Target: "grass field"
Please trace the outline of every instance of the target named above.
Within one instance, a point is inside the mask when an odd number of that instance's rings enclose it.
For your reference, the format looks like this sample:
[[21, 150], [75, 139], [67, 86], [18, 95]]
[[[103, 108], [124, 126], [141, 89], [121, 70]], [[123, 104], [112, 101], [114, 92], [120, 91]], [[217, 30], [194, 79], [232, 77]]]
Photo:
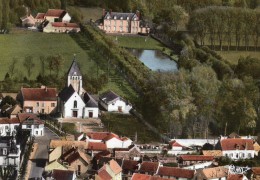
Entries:
[[102, 121], [107, 128], [107, 130], [123, 136], [127, 136], [133, 140], [135, 139], [136, 132], [137, 133], [137, 137], [138, 143], [142, 143], [157, 142], [161, 140], [156, 135], [156, 134], [151, 131], [144, 125], [131, 115], [117, 114], [113, 114], [109, 113], [111, 114], [106, 114], [102, 117]]
[[95, 64], [91, 61], [86, 52], [81, 48], [78, 45], [68, 34], [48, 34], [37, 32], [29, 32], [21, 34], [20, 33], [0, 35], [0, 44], [1, 42], [0, 50], [1, 54], [0, 61], [1, 59], [0, 74], [0, 80], [4, 80], [3, 79], [8, 70], [9, 65], [13, 58], [18, 58], [18, 63], [16, 67], [16, 71], [15, 76], [26, 76], [27, 74], [25, 67], [23, 65], [23, 61], [26, 56], [32, 56], [35, 66], [32, 71], [32, 77], [29, 79], [34, 79], [39, 73], [40, 67], [40, 63], [39, 58], [41, 55], [46, 57], [50, 55], [54, 55], [61, 54], [64, 59], [63, 69], [59, 70], [63, 73], [67, 72], [73, 58], [73, 54], [76, 54], [78, 62], [79, 62], [84, 74], [89, 74], [91, 70]]
[[218, 51], [216, 52], [220, 55], [226, 60], [232, 64], [237, 64], [240, 57], [245, 57], [249, 56], [260, 59], [260, 52], [258, 51], [254, 52], [256, 51]]

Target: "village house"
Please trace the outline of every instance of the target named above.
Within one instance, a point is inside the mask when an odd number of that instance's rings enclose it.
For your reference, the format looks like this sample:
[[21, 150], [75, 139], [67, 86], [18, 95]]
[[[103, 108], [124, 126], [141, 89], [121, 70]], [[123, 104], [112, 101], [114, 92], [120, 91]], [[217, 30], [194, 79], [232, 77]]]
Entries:
[[178, 158], [178, 163], [182, 166], [188, 166], [200, 163], [207, 162], [212, 162], [214, 160], [214, 156], [210, 156], [198, 155], [180, 155]]
[[118, 95], [112, 91], [108, 91], [100, 95], [100, 104], [106, 111], [111, 112], [116, 112], [129, 113], [132, 107], [128, 102], [123, 99]]
[[1, 137], [0, 142], [0, 166], [5, 167], [10, 165], [14, 166], [17, 171], [20, 169], [20, 153], [21, 155], [20, 145], [16, 144], [16, 140], [11, 136], [3, 136], [5, 137]]
[[155, 175], [158, 171], [160, 164], [159, 162], [155, 162], [143, 161], [140, 166], [138, 170], [138, 172], [142, 174]]
[[14, 118], [10, 119], [6, 117], [2, 118], [0, 118], [0, 136], [10, 136], [14, 134], [12, 133], [16, 133], [18, 128], [19, 128], [20, 122], [18, 118]]
[[102, 166], [104, 167], [101, 167], [101, 170], [100, 168], [95, 176], [95, 179], [98, 180], [107, 180], [111, 179], [116, 180], [122, 180], [122, 169], [116, 161], [112, 159], [113, 160], [111, 160], [107, 163]]
[[35, 21], [34, 17], [30, 14], [31, 15], [27, 15], [25, 16], [20, 18], [22, 26], [25, 27], [31, 27], [35, 25]]
[[174, 179], [163, 178], [156, 176], [155, 176], [144, 174], [134, 173], [132, 177], [131, 176], [131, 180], [176, 180]]
[[226, 180], [228, 176], [228, 168], [222, 167], [224, 166], [218, 166], [220, 167], [209, 168], [205, 168], [197, 171], [197, 173], [195, 175], [195, 179], [204, 180], [202, 179], [211, 180]]
[[44, 114], [53, 114], [56, 112], [57, 102], [57, 93], [56, 88], [49, 88], [45, 86], [41, 86], [41, 88], [24, 88], [22, 87], [19, 94], [17, 98], [20, 102], [22, 106], [23, 111], [27, 113]]
[[259, 180], [260, 178], [260, 167], [254, 167], [252, 168], [252, 172], [251, 179], [254, 180]]
[[37, 13], [36, 17], [34, 18], [35, 20], [35, 25], [38, 26], [42, 23], [44, 23], [42, 22], [46, 19], [44, 19], [45, 15], [45, 13]]
[[128, 13], [112, 12], [111, 10], [108, 12], [106, 12], [103, 8], [103, 13], [102, 18], [100, 23], [99, 21], [98, 27], [103, 30], [107, 33], [120, 33], [125, 34], [123, 33], [130, 34], [139, 34], [137, 33], [148, 34], [150, 30], [150, 29], [147, 25], [142, 22], [140, 16], [140, 12], [138, 11], [135, 13]]
[[123, 171], [122, 170], [123, 175], [128, 176], [130, 176], [137, 171], [139, 166], [138, 166], [140, 162], [132, 160], [123, 159], [122, 169]]
[[245, 159], [249, 159], [254, 158], [255, 152], [253, 145], [253, 140], [251, 139], [245, 139], [235, 138], [233, 139], [224, 139], [220, 140], [221, 149], [222, 149], [223, 156], [226, 156], [232, 159], [232, 160]]
[[18, 113], [21, 113], [22, 111], [22, 109], [20, 105], [18, 104], [15, 105], [6, 111], [6, 113], [5, 113], [7, 117], [12, 118], [13, 118], [17, 117]]
[[193, 170], [184, 169], [175, 167], [159, 167], [158, 171], [156, 175], [161, 176], [159, 177], [166, 178], [173, 179], [173, 178], [181, 180], [189, 180], [193, 179], [194, 175], [195, 175], [195, 171]]
[[44, 178], [47, 180], [54, 180], [52, 179], [59, 180], [76, 180], [77, 178], [75, 172], [71, 170], [65, 170], [55, 169], [46, 177]]
[[78, 64], [74, 57], [74, 59], [68, 71], [68, 75], [66, 87], [59, 93], [58, 100], [58, 110], [64, 118], [72, 117], [79, 118], [98, 118], [99, 112], [98, 103], [92, 98], [90, 94], [89, 94], [83, 89], [82, 84], [82, 75], [79, 68]]
[[27, 113], [19, 113], [18, 116], [18, 118], [21, 124], [22, 130], [26, 131], [30, 131], [30, 135], [33, 136], [44, 136], [44, 122], [39, 119], [35, 114]]
[[113, 149], [114, 155], [115, 158], [128, 159], [139, 160], [141, 155], [141, 150], [135, 145], [131, 145], [127, 148], [115, 148]]

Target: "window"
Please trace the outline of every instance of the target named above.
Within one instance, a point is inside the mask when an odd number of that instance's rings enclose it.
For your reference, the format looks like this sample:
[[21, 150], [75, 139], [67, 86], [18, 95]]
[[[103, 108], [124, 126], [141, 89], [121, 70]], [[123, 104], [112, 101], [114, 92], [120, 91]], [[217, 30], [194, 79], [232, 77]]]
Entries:
[[51, 103], [51, 107], [55, 107], [55, 103]]
[[44, 107], [44, 102], [42, 102], [42, 107]]
[[5, 129], [8, 130], [10, 128], [7, 126], [5, 126]]
[[31, 128], [31, 125], [28, 125], [25, 127], [30, 128]]
[[35, 134], [38, 135], [38, 131], [35, 131]]
[[7, 150], [5, 149], [3, 149], [3, 155], [7, 155]]
[[43, 113], [45, 112], [43, 108], [41, 111], [42, 114], [45, 114]]
[[39, 107], [39, 102], [38, 103], [37, 101], [36, 106]]
[[74, 108], [77, 108], [77, 101], [75, 99], [74, 104]]
[[248, 153], [248, 158], [252, 158], [251, 153]]

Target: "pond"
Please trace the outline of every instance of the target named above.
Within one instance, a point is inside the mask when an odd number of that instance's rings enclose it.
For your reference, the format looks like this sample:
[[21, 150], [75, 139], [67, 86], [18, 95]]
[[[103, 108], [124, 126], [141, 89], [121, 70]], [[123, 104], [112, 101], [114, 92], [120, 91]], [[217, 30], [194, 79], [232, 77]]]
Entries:
[[176, 71], [178, 70], [177, 63], [173, 60], [171, 60], [168, 56], [164, 54], [159, 50], [153, 50], [135, 49], [127, 49], [134, 55], [149, 68], [154, 71]]

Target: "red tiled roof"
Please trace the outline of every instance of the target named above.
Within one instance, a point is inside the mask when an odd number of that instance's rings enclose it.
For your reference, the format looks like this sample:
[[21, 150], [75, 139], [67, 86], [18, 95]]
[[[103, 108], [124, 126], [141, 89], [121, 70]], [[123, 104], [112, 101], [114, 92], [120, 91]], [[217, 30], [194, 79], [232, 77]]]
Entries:
[[46, 12], [45, 16], [57, 17], [61, 17], [62, 13], [63, 14], [65, 15], [66, 11], [61, 9], [50, 9]]
[[98, 160], [102, 157], [111, 157], [111, 155], [110, 151], [104, 150], [106, 151], [102, 151], [96, 154], [94, 157]]
[[36, 17], [34, 18], [37, 19], [44, 19], [45, 13], [37, 13]]
[[88, 142], [88, 149], [90, 150], [99, 151], [103, 151], [107, 150], [107, 147], [105, 143], [101, 142]]
[[176, 180], [173, 178], [169, 179], [167, 178], [163, 178], [155, 176], [151, 176], [150, 180]]
[[4, 118], [0, 118], [0, 124], [10, 124], [9, 118], [5, 117]]
[[212, 161], [214, 160], [214, 156], [210, 156], [196, 155], [181, 155], [180, 158], [184, 161]]
[[54, 169], [52, 174], [52, 178], [59, 180], [72, 179], [73, 177], [74, 171], [66, 170], [62, 170]]
[[91, 139], [98, 140], [102, 140], [108, 136], [108, 135], [113, 134], [116, 136], [118, 136], [116, 134], [108, 132], [92, 132], [85, 134]]
[[243, 180], [243, 175], [241, 174], [230, 174], [227, 179], [228, 180]]
[[21, 90], [23, 98], [24, 101], [28, 100], [29, 101], [56, 101], [57, 99], [56, 93], [57, 94], [56, 88], [49, 88], [45, 87], [47, 88], [22, 88]]
[[159, 167], [158, 173], [157, 174], [161, 176], [170, 176], [178, 178], [183, 178], [192, 179], [194, 175], [194, 170], [182, 169], [183, 168], [169, 167]]
[[254, 167], [252, 168], [253, 174], [258, 175], [260, 175], [260, 167]]
[[138, 161], [130, 160], [124, 160], [123, 162], [122, 169], [125, 170], [134, 171], [138, 169], [138, 166], [136, 166], [140, 163]]
[[113, 159], [109, 161], [109, 165], [111, 169], [115, 174], [119, 174], [122, 170], [122, 169], [117, 162]]
[[176, 147], [185, 147], [183, 146], [177, 142], [176, 141], [172, 141], [171, 143], [170, 141], [170, 145]]
[[99, 179], [106, 180], [111, 180], [112, 178], [108, 172], [106, 170], [104, 165], [98, 172], [98, 174], [97, 175], [101, 178]]
[[149, 175], [144, 174], [134, 173], [131, 179], [132, 180], [150, 180], [151, 176]]
[[241, 139], [235, 138], [237, 139], [225, 139], [221, 140], [221, 143], [222, 151], [233, 150], [239, 149], [240, 150], [254, 150], [253, 144], [253, 140], [249, 139]]
[[53, 22], [51, 23], [53, 27], [64, 27], [75, 28], [79, 28], [78, 24], [74, 23], [69, 23], [57, 22]]
[[142, 173], [148, 172], [149, 173], [155, 173], [157, 171], [159, 164], [158, 162], [144, 162], [146, 161], [142, 162], [141, 166], [139, 171]]
[[13, 118], [9, 120], [11, 124], [15, 124], [20, 123], [19, 119], [17, 118]]
[[35, 114], [29, 113], [18, 113], [18, 118], [21, 123], [26, 124], [44, 124], [44, 122], [39, 119]]
[[112, 133], [110, 134], [103, 139], [103, 141], [107, 141], [112, 139], [115, 138], [119, 140], [122, 140], [115, 134]]

